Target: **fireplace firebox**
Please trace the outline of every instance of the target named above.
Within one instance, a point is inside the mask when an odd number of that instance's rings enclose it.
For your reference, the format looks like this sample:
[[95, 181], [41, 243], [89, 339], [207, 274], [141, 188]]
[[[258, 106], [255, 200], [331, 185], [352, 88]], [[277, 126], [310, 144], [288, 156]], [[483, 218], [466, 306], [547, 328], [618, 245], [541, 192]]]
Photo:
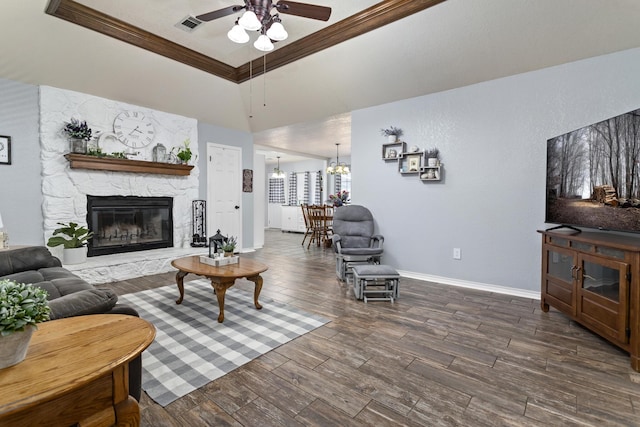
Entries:
[[87, 220], [88, 228], [95, 233], [88, 245], [88, 256], [95, 256], [162, 248], [173, 247], [173, 197], [106, 196], [95, 196], [87, 195]]

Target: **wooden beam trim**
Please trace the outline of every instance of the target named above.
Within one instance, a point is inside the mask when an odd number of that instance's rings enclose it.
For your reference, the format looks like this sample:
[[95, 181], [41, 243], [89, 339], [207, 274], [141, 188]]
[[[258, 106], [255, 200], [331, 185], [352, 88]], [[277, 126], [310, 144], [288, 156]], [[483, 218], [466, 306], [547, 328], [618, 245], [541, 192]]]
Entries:
[[[348, 40], [436, 5], [447, 0], [386, 0], [321, 30], [274, 51], [266, 56], [267, 63], [266, 72], [270, 71]], [[249, 62], [238, 67], [238, 79], [240, 83], [249, 80]], [[263, 74], [262, 58], [253, 61], [253, 77]]]
[[[255, 59], [236, 68], [151, 33], [71, 0], [50, 0], [46, 13], [174, 60], [236, 83], [241, 83], [249, 80], [251, 74], [255, 77], [348, 40], [436, 5], [447, 0], [385, 0], [330, 26], [276, 50], [266, 55], [266, 67], [263, 67], [262, 58]], [[250, 74], [250, 63], [253, 63], [253, 72]]]
[[48, 5], [46, 13], [92, 30], [177, 61], [228, 80], [237, 83], [237, 69], [229, 65], [139, 28], [71, 0], [53, 0]]

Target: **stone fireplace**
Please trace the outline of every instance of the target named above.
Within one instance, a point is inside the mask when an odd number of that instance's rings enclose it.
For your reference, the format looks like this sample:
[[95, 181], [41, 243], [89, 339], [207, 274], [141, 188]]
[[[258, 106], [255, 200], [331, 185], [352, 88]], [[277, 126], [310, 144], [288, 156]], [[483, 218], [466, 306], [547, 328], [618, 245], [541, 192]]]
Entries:
[[169, 197], [110, 196], [97, 196], [87, 195], [87, 220], [88, 228], [95, 233], [88, 245], [88, 256], [94, 256], [172, 247], [173, 243], [173, 198]]
[[[105, 133], [113, 131], [113, 120], [123, 109], [141, 111], [154, 122], [157, 132], [153, 143], [139, 150], [134, 159], [151, 161], [153, 145], [159, 142], [169, 149], [189, 138], [193, 152], [198, 152], [197, 120], [189, 118], [71, 91], [40, 86], [40, 124], [44, 236], [45, 243], [61, 222], [74, 222], [88, 226], [88, 199], [92, 196], [138, 198], [168, 198], [172, 200], [172, 228], [167, 237], [172, 236], [166, 248], [97, 256], [93, 256], [84, 264], [69, 266], [74, 272], [91, 283], [102, 283], [171, 270], [170, 260], [193, 251], [191, 247], [191, 206], [193, 200], [199, 199], [199, 170], [197, 162], [188, 176], [182, 176], [134, 172], [116, 172], [104, 170], [72, 169], [64, 155], [69, 152], [69, 142], [59, 130], [72, 116], [87, 121], [95, 132]], [[136, 238], [139, 243], [143, 233], [133, 229], [118, 231], [118, 239], [124, 235], [133, 243]], [[101, 146], [106, 152], [128, 150], [114, 139], [106, 139], [112, 146]], [[54, 255], [61, 257], [62, 247], [49, 248]], [[150, 228], [158, 218], [152, 215]], [[130, 217], [129, 222], [136, 222], [138, 217]], [[117, 234], [112, 230], [112, 242]]]

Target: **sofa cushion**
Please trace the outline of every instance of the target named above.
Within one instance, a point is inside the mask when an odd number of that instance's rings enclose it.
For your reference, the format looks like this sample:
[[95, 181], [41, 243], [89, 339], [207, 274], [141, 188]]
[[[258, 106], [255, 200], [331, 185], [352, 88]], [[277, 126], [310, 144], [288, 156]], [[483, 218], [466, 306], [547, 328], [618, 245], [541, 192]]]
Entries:
[[51, 320], [75, 316], [106, 313], [110, 311], [117, 303], [117, 295], [111, 289], [97, 289], [96, 288], [83, 290], [59, 297], [49, 301], [49, 305], [51, 309], [50, 318]]
[[59, 259], [51, 255], [50, 251], [46, 247], [40, 246], [20, 248], [0, 252], [0, 277], [24, 271], [33, 270], [37, 270], [42, 268], [60, 266], [62, 265]]
[[6, 279], [14, 281], [18, 283], [23, 283], [27, 284], [32, 283], [37, 283], [41, 282], [45, 280], [41, 273], [35, 270], [31, 270], [27, 271], [19, 272], [11, 274], [0, 277], [0, 279]]

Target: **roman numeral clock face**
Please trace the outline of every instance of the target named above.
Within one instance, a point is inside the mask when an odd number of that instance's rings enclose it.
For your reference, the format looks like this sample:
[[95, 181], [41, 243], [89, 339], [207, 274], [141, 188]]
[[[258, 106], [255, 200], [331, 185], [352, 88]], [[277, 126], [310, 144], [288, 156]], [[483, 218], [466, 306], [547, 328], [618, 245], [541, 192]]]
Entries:
[[116, 116], [113, 127], [117, 138], [125, 145], [132, 148], [142, 148], [148, 145], [152, 142], [155, 135], [155, 131], [150, 119], [140, 112], [132, 111], [124, 111]]

